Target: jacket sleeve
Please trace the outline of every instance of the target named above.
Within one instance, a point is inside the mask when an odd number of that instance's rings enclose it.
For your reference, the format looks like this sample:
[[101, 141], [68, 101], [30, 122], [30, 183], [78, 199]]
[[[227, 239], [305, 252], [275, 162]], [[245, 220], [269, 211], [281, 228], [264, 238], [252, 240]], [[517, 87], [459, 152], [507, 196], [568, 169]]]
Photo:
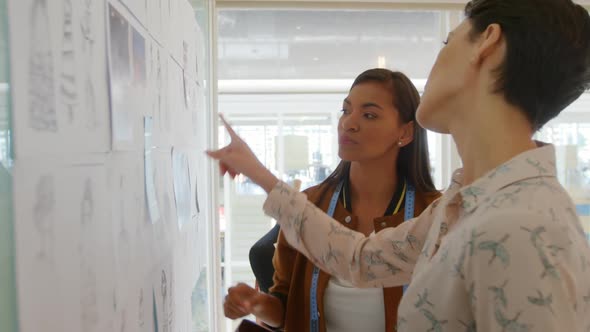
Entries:
[[371, 237], [366, 237], [361, 233], [352, 231], [341, 225], [311, 203], [304, 194], [299, 193], [280, 181], [269, 195], [264, 205], [265, 213], [274, 218], [280, 223], [283, 235], [290, 245], [307, 257], [310, 261], [328, 273], [348, 281], [357, 287], [390, 287], [403, 285], [408, 283], [431, 225], [432, 206], [428, 207], [421, 216], [403, 223], [399, 227], [385, 229]]

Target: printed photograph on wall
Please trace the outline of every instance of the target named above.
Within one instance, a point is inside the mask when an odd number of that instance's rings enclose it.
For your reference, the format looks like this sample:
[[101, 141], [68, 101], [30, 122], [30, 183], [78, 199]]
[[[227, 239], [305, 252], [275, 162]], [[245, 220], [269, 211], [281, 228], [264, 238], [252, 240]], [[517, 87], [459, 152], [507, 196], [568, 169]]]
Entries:
[[141, 125], [141, 114], [135, 114], [133, 110], [142, 110], [145, 106], [145, 95], [147, 83], [146, 68], [146, 42], [140, 31], [135, 28], [126, 17], [111, 4], [109, 4], [108, 13], [108, 29], [110, 88], [110, 98], [112, 126], [112, 138], [113, 150], [133, 150], [138, 148], [139, 140], [137, 136], [142, 131], [135, 128]]
[[133, 48], [132, 47], [133, 76], [133, 84], [141, 87], [145, 87], [147, 82], [146, 81], [146, 45], [145, 38], [135, 29], [131, 27], [132, 33], [132, 42]]

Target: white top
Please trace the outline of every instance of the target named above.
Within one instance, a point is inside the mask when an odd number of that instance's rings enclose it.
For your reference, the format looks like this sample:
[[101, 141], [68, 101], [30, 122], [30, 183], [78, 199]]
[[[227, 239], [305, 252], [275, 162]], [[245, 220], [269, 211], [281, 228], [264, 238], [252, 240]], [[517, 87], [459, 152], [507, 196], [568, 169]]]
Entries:
[[381, 332], [385, 331], [386, 326], [385, 321], [385, 308], [382, 288], [356, 288], [349, 282], [340, 279], [336, 277], [331, 277], [328, 286], [325, 291], [323, 300], [324, 304], [325, 323], [327, 332], [345, 332], [374, 331]]
[[395, 228], [387, 228], [368, 238], [344, 227], [307, 201], [306, 196], [291, 189], [284, 183], [279, 183], [269, 196], [265, 204], [266, 213], [278, 220], [288, 243], [304, 254], [317, 266], [358, 286], [373, 287], [393, 287], [411, 281], [398, 310], [398, 332], [413, 331], [491, 331], [590, 331], [590, 247], [576, 213], [575, 206], [556, 178], [555, 151], [551, 145], [525, 152], [464, 187], [461, 171], [455, 172], [452, 184], [442, 197], [431, 205], [418, 217]]

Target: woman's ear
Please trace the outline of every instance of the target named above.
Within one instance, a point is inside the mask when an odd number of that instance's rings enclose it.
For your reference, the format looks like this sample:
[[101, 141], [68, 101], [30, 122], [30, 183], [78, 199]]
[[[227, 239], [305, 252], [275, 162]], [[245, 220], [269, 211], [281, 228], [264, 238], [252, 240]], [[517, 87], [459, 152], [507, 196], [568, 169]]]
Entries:
[[398, 143], [400, 147], [406, 146], [412, 142], [414, 138], [415, 125], [415, 121], [410, 121], [402, 126], [401, 135]]
[[[472, 64], [481, 65], [485, 60], [489, 59], [496, 62], [502, 61], [504, 52], [503, 34], [501, 26], [499, 24], [493, 23], [488, 26], [485, 31], [483, 31], [476, 41], [477, 46], [474, 50], [474, 53], [471, 60]], [[500, 65], [500, 62], [491, 66], [494, 67]]]

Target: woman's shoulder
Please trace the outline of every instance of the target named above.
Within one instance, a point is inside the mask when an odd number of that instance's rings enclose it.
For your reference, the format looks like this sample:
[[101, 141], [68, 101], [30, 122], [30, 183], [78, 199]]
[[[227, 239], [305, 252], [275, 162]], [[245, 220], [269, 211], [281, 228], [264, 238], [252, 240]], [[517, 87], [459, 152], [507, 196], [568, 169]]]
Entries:
[[302, 191], [307, 195], [309, 201], [317, 205], [319, 203], [327, 196], [325, 195], [330, 195], [335, 189], [333, 185], [329, 183], [324, 182], [317, 185], [308, 188]]
[[438, 191], [434, 191], [422, 192], [418, 191], [417, 193], [416, 191], [416, 199], [417, 201], [421, 201], [425, 208], [431, 204], [442, 196], [442, 192]]

